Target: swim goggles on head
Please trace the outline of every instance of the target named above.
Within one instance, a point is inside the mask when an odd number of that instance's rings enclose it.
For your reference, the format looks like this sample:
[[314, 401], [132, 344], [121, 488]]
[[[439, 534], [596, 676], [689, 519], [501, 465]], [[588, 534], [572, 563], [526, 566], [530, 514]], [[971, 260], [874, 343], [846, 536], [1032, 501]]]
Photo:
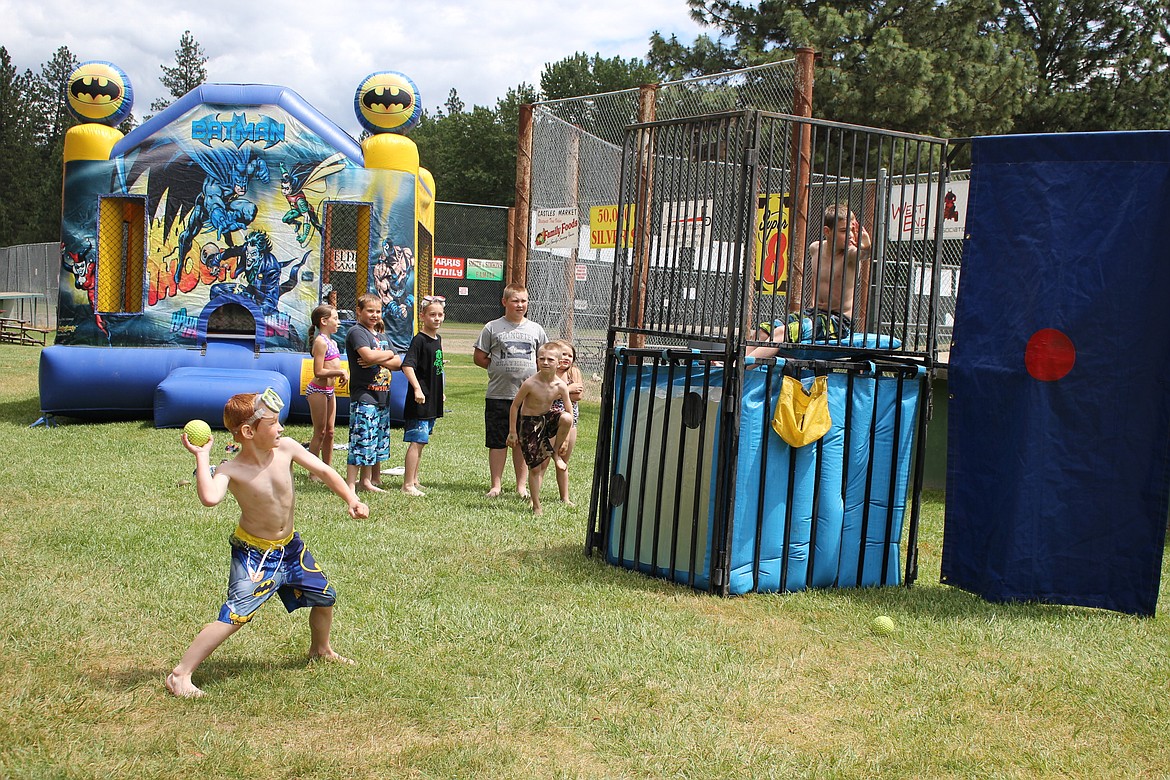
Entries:
[[272, 388], [268, 387], [260, 394], [256, 398], [254, 402], [254, 411], [251, 417], [249, 417], [242, 425], [251, 425], [264, 416], [265, 410], [270, 411], [277, 415], [284, 408], [284, 402], [280, 395]]
[[440, 295], [427, 295], [421, 297], [421, 304], [422, 308], [425, 308], [431, 304], [436, 302], [442, 304], [445, 308], [445, 297]]

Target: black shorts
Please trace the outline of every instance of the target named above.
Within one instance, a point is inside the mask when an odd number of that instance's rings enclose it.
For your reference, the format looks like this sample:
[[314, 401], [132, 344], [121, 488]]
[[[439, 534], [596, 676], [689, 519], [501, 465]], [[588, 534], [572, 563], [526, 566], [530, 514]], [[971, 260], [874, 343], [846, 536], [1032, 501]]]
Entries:
[[485, 402], [485, 446], [490, 449], [505, 449], [507, 445], [507, 439], [509, 431], [510, 415], [512, 400], [487, 398]]

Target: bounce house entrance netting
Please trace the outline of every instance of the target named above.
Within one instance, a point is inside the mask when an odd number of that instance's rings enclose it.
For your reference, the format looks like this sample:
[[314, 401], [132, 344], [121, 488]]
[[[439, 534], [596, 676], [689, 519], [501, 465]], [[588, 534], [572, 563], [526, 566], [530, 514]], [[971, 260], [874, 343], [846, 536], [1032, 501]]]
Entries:
[[[617, 215], [612, 292], [587, 552], [600, 551], [608, 562], [719, 594], [911, 583], [916, 575], [915, 548], [930, 381], [935, 359], [935, 320], [946, 141], [785, 115], [746, 111], [630, 126], [625, 139]], [[857, 221], [850, 238], [842, 239], [826, 224], [826, 213]], [[789, 285], [793, 264], [806, 283]]]

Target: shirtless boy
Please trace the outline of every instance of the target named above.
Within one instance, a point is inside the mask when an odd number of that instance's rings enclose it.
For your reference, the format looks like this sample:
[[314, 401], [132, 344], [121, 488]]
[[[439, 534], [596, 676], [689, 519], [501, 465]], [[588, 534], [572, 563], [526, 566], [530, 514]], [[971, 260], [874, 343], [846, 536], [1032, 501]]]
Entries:
[[[573, 424], [572, 403], [568, 384], [556, 374], [561, 348], [555, 343], [546, 343], [539, 348], [537, 355], [537, 373], [523, 381], [511, 405], [507, 446], [519, 448], [528, 467], [528, 487], [533, 512], [538, 515], [542, 514], [539, 496], [544, 472], [551, 456], [559, 470], [566, 469], [567, 438]], [[552, 411], [553, 403], [559, 399], [562, 403], [560, 411]]]
[[192, 674], [225, 640], [250, 621], [259, 607], [274, 594], [278, 594], [287, 611], [310, 606], [310, 659], [353, 663], [335, 652], [329, 642], [336, 592], [293, 527], [295, 500], [291, 464], [298, 463], [345, 500], [351, 518], [368, 518], [368, 509], [336, 471], [289, 438], [283, 438], [278, 415], [284, 401], [271, 389], [262, 394], [249, 393], [233, 395], [224, 407], [224, 424], [241, 448], [235, 458], [219, 465], [212, 474], [209, 462], [212, 440], [197, 448], [183, 434], [182, 443], [195, 456], [197, 493], [201, 502], [209, 507], [219, 504], [230, 491], [241, 510], [238, 526], [230, 538], [231, 556], [228, 595], [216, 621], [205, 625], [166, 679], [166, 689], [175, 696], [189, 698], [205, 695], [192, 681]]
[[[789, 287], [789, 312], [814, 319], [814, 328], [820, 331], [813, 338], [846, 338], [852, 330], [855, 299], [859, 290], [864, 297], [869, 278], [869, 267], [872, 244], [870, 236], [851, 211], [843, 204], [834, 204], [825, 209], [823, 220], [823, 239], [809, 245], [803, 268], [797, 264], [792, 265]], [[836, 334], [824, 332], [835, 324]], [[811, 278], [805, 278], [805, 271], [811, 271]], [[820, 322], [819, 316], [832, 322]], [[812, 294], [815, 285], [815, 302]]]

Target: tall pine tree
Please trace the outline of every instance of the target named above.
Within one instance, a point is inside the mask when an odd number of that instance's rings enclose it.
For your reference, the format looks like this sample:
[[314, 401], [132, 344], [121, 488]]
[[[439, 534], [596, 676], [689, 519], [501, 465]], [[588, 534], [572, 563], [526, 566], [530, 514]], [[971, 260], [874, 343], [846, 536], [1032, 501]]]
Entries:
[[175, 66], [160, 65], [161, 72], [160, 81], [168, 91], [168, 95], [153, 101], [150, 106], [151, 111], [161, 111], [170, 105], [173, 99], [181, 97], [196, 87], [206, 82], [207, 76], [205, 65], [208, 59], [201, 46], [194, 38], [190, 30], [186, 30], [181, 37], [178, 47], [175, 51]]

